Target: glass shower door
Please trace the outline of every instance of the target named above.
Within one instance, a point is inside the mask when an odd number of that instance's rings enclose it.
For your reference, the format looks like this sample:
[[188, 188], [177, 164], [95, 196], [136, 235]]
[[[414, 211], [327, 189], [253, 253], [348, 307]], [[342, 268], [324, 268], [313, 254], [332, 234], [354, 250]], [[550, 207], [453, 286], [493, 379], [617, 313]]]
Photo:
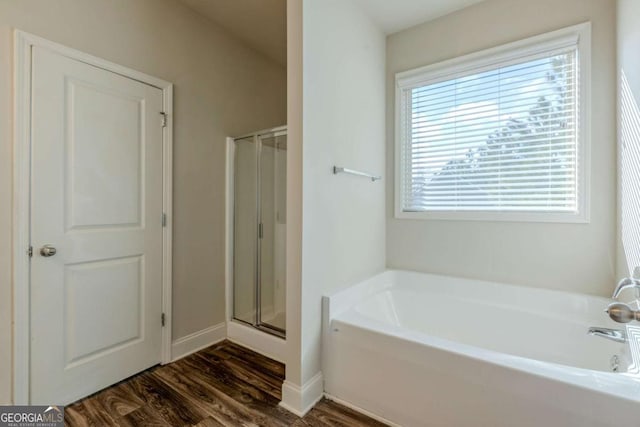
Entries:
[[257, 255], [258, 242], [256, 237], [258, 232], [258, 212], [257, 208], [258, 192], [257, 166], [258, 162], [256, 141], [254, 135], [246, 138], [235, 140], [234, 179], [234, 216], [233, 277], [234, 287], [233, 298], [234, 318], [241, 321], [255, 325], [257, 321], [256, 304], [257, 299], [256, 282], [258, 275]]
[[233, 292], [233, 318], [276, 335], [285, 337], [286, 321], [286, 179], [286, 130], [276, 130], [266, 133], [235, 139], [233, 191], [234, 195]]
[[286, 134], [276, 134], [260, 136], [260, 189], [259, 262], [258, 325], [277, 331], [284, 334], [286, 323], [285, 312], [286, 266], [285, 262], [286, 248]]

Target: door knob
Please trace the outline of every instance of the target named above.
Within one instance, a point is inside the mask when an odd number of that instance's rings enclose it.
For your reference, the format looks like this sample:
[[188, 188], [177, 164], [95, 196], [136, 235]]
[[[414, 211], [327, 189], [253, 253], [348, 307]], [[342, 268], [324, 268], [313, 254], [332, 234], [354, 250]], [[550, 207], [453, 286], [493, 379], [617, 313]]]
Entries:
[[50, 257], [55, 255], [57, 251], [56, 248], [50, 245], [44, 245], [40, 250], [40, 254], [44, 257]]

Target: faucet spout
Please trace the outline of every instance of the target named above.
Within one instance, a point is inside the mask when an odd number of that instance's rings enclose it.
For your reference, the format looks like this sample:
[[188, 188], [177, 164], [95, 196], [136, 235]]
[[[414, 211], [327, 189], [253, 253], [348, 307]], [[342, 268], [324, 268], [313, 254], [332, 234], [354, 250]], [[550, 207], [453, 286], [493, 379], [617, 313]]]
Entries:
[[624, 344], [627, 340], [626, 332], [622, 330], [619, 330], [601, 327], [590, 327], [587, 334], [600, 337]]
[[613, 293], [612, 298], [617, 299], [622, 291], [628, 288], [633, 288], [640, 289], [640, 280], [633, 278], [625, 278], [619, 281]]

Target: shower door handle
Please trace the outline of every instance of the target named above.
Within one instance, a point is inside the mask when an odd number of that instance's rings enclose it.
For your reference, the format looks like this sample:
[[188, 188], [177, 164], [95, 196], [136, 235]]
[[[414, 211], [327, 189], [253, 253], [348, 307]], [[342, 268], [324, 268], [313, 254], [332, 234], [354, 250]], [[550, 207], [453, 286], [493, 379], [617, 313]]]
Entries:
[[263, 238], [263, 223], [259, 223], [258, 230], [258, 238], [261, 239]]

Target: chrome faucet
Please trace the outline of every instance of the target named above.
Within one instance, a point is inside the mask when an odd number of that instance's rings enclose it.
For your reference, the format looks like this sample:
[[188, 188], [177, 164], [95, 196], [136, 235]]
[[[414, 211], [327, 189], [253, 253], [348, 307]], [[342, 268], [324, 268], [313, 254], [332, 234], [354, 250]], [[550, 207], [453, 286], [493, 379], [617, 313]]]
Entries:
[[617, 330], [608, 328], [600, 327], [590, 327], [588, 331], [589, 335], [597, 336], [617, 342], [621, 343], [625, 343], [627, 340], [626, 332], [622, 330]]
[[[624, 303], [616, 302], [608, 305], [607, 309], [605, 311], [613, 321], [620, 323], [627, 323], [633, 321], [633, 320], [640, 321], [640, 310], [635, 310], [629, 305]], [[635, 278], [623, 278], [617, 285], [613, 293], [612, 299], [617, 300], [622, 291], [629, 288], [635, 288], [637, 293], [640, 289], [640, 280]], [[636, 301], [638, 304], [639, 298], [636, 292]]]
[[617, 285], [613, 293], [612, 298], [617, 299], [622, 291], [628, 288], [636, 288], [637, 292], [640, 290], [640, 280], [633, 278], [625, 278], [620, 280]]

